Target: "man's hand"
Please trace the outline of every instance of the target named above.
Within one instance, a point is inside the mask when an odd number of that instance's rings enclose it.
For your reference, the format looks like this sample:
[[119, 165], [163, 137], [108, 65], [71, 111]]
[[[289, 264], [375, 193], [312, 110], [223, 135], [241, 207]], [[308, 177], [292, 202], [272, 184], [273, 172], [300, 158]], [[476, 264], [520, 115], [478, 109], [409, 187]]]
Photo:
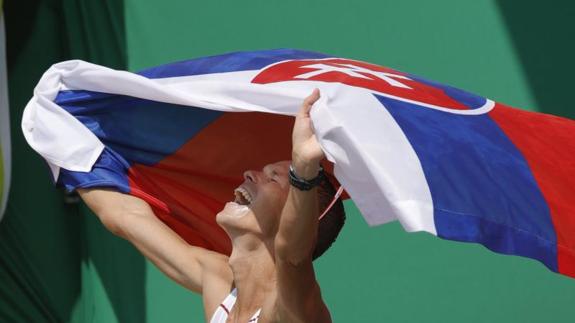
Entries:
[[320, 93], [318, 89], [314, 89], [311, 95], [306, 98], [296, 118], [292, 135], [292, 163], [297, 175], [305, 179], [311, 179], [317, 175], [319, 168], [319, 163], [325, 156], [314, 133], [312, 122], [310, 116], [310, 112], [313, 105], [320, 97]]

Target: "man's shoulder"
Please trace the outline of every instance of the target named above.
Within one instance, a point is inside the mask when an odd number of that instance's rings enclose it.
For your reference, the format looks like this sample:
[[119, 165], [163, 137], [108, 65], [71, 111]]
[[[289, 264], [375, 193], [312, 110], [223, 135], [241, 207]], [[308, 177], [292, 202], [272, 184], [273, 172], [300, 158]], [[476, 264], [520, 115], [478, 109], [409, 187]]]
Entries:
[[202, 284], [202, 296], [206, 318], [210, 318], [225, 298], [229, 295], [233, 288], [233, 274], [229, 265], [227, 256], [215, 253], [202, 260], [203, 271]]
[[275, 304], [276, 309], [281, 318], [280, 322], [314, 322], [323, 323], [331, 322], [331, 317], [328, 309], [322, 297], [320, 287], [315, 275], [311, 258], [298, 264], [292, 264], [288, 262], [279, 262], [277, 269], [278, 280], [277, 298]]

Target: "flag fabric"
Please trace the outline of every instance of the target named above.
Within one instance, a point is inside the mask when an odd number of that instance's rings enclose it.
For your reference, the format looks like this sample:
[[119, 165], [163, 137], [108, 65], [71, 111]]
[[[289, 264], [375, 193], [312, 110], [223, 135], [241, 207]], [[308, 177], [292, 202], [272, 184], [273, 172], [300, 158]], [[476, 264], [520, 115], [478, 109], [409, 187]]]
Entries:
[[8, 196], [10, 180], [11, 166], [10, 128], [10, 122], [8, 105], [7, 74], [5, 54], [5, 45], [4, 22], [3, 12], [1, 9], [1, 1], [0, 4], [0, 220], [2, 219], [6, 207]]
[[298, 50], [277, 50], [233, 53], [164, 65], [137, 73], [118, 71], [80, 61], [68, 61], [55, 65], [44, 74], [24, 112], [22, 128], [27, 141], [49, 164], [55, 182], [71, 190], [81, 187], [110, 187], [142, 198], [150, 203], [159, 217], [190, 243], [229, 253], [229, 240], [215, 222], [215, 215], [233, 196], [232, 191], [242, 180], [243, 170], [290, 158], [290, 137], [293, 118], [305, 97], [315, 88], [320, 88], [321, 98], [313, 107], [311, 114], [317, 137], [333, 167], [332, 171], [371, 226], [399, 220], [407, 231], [425, 231], [445, 239], [479, 243], [496, 252], [529, 257], [540, 261], [551, 270], [575, 277], [575, 204], [570, 200], [575, 193], [575, 122], [568, 119], [511, 108], [483, 97], [413, 75], [369, 63]]

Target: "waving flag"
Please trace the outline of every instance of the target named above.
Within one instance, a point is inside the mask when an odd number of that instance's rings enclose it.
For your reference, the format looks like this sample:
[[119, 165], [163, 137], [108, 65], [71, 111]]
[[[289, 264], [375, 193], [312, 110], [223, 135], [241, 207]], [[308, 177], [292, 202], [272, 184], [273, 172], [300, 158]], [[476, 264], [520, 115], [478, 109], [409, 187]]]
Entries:
[[525, 256], [538, 260], [554, 271], [575, 277], [575, 206], [569, 198], [575, 194], [575, 143], [572, 139], [575, 124], [572, 120], [510, 108], [491, 100], [409, 74], [369, 63], [296, 50], [274, 50], [234, 53], [164, 65], [135, 74], [113, 70], [80, 61], [69, 61], [54, 65], [41, 79], [24, 114], [22, 127], [28, 143], [46, 159], [57, 182], [71, 190], [80, 187], [109, 187], [141, 197], [152, 205], [157, 215], [190, 243], [225, 252], [230, 248], [226, 237], [215, 223], [214, 216], [241, 181], [242, 170], [290, 157], [291, 118], [313, 88], [320, 88], [322, 96], [311, 112], [317, 136], [328, 158], [334, 164], [333, 173], [349, 194], [369, 224], [376, 225], [399, 220], [407, 231], [425, 231], [446, 239], [480, 243], [497, 252]]
[[5, 210], [8, 197], [11, 167], [10, 140], [10, 129], [8, 103], [7, 76], [5, 54], [4, 21], [1, 0], [0, 2], [0, 221], [2, 218]]

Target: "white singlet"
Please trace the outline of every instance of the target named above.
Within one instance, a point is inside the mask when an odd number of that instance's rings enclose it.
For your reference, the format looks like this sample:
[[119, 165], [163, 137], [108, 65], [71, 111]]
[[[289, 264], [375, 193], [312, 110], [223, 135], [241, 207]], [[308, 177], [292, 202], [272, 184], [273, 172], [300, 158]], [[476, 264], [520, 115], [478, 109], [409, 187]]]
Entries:
[[[224, 300], [218, 307], [215, 312], [210, 321], [210, 323], [225, 323], [227, 318], [235, 303], [237, 298], [237, 290], [234, 288], [232, 291]], [[248, 322], [251, 323], [257, 323], [261, 309], [259, 309], [252, 317]]]

